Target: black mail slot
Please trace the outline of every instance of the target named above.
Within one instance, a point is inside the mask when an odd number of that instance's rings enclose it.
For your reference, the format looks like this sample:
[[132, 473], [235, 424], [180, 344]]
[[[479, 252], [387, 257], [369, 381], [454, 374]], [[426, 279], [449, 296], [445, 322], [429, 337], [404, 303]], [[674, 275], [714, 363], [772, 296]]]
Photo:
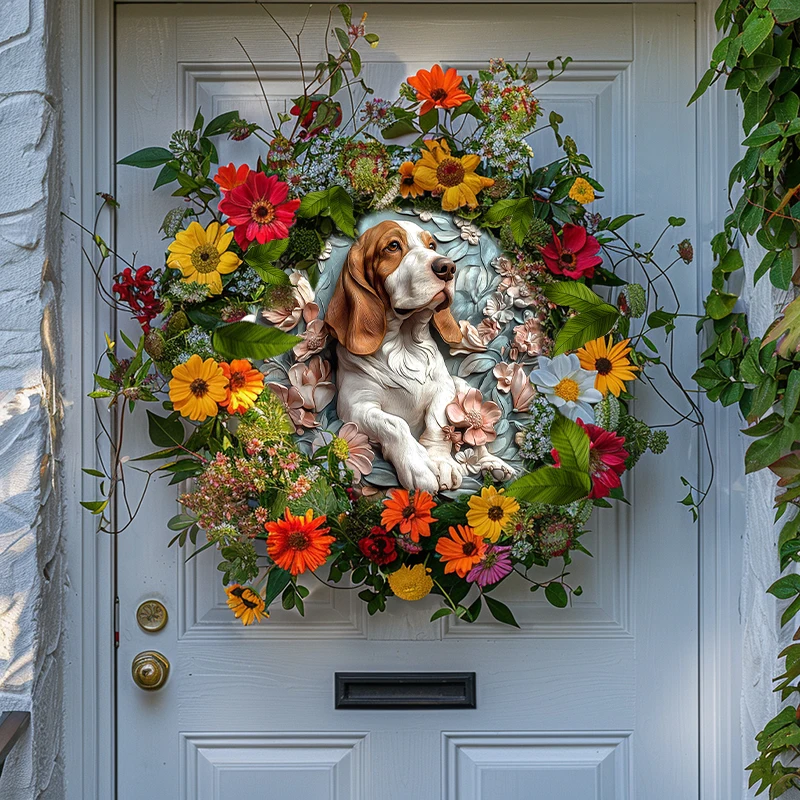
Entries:
[[476, 684], [474, 672], [445, 672], [423, 673], [335, 673], [335, 709], [476, 709]]

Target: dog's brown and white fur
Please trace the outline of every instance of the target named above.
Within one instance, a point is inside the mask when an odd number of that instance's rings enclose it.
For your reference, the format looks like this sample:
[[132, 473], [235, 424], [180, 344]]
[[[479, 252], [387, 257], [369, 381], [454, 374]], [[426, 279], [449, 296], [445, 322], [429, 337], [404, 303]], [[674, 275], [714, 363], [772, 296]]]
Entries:
[[[436, 243], [431, 234], [412, 222], [389, 220], [371, 227], [351, 247], [325, 317], [338, 343], [337, 410], [340, 420], [353, 422], [381, 447], [384, 457], [393, 464], [402, 487], [432, 492], [460, 487], [464, 468], [453, 459], [451, 442], [444, 437], [443, 428], [447, 423], [445, 409], [458, 393], [469, 388], [462, 379], [451, 376], [430, 330], [431, 322], [447, 343], [461, 342], [461, 330], [448, 309], [453, 300], [456, 263], [436, 252]], [[475, 448], [481, 468], [504, 480], [513, 475], [511, 468], [484, 448]]]

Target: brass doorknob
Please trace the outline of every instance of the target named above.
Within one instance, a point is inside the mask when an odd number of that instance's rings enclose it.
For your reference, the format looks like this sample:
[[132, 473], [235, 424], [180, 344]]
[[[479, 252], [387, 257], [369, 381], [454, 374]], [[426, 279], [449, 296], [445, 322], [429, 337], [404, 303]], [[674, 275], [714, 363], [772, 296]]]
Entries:
[[150, 691], [160, 689], [166, 682], [169, 674], [170, 664], [167, 658], [162, 654], [156, 651], [144, 651], [135, 656], [132, 663], [132, 675], [134, 683], [141, 689]]

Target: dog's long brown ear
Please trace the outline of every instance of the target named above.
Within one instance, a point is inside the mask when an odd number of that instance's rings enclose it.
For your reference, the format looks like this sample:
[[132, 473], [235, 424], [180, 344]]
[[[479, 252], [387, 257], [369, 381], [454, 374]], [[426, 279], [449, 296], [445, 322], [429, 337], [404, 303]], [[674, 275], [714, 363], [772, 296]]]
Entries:
[[458, 344], [462, 339], [462, 333], [459, 326], [448, 307], [434, 313], [433, 322], [435, 327], [446, 343], [451, 344]]
[[368, 256], [364, 242], [360, 239], [351, 247], [338, 279], [335, 291], [328, 307], [325, 318], [335, 337], [347, 350], [356, 355], [370, 355], [377, 351], [384, 339], [386, 328], [386, 309], [384, 303], [368, 279], [365, 261]]

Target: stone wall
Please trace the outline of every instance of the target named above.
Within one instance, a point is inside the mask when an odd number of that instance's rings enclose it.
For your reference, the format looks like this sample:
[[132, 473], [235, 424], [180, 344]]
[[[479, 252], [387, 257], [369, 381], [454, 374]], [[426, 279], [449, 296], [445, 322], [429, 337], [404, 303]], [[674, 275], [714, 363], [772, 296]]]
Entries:
[[59, 647], [65, 579], [54, 466], [60, 411], [57, 390], [58, 357], [57, 274], [60, 228], [58, 213], [59, 175], [58, 42], [48, 28], [48, 7], [58, 0], [3, 0], [0, 18], [0, 346], [0, 710], [31, 710], [31, 727], [11, 753], [0, 780], [0, 796], [5, 800], [28, 800], [63, 797], [62, 724], [62, 667]]

